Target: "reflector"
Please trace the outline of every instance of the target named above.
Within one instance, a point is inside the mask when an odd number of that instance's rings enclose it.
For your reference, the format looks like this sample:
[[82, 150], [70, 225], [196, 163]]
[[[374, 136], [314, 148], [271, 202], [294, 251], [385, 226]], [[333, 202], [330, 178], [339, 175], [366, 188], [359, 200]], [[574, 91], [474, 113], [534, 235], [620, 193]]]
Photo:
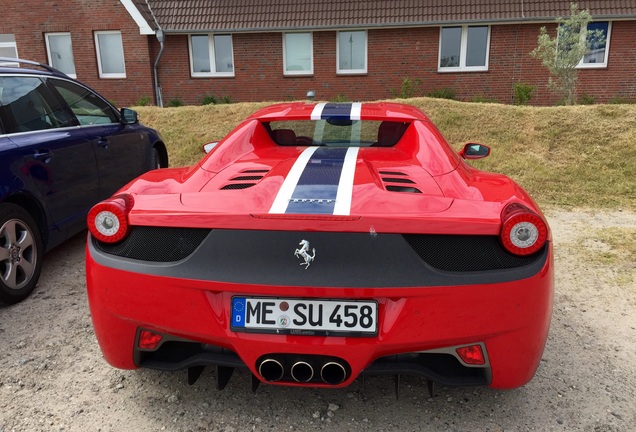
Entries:
[[472, 345], [464, 347], [458, 348], [457, 347], [456, 351], [464, 363], [472, 365], [485, 365], [485, 358], [482, 349], [480, 345]]
[[138, 343], [138, 347], [144, 349], [153, 349], [157, 347], [161, 341], [163, 337], [161, 334], [155, 333], [148, 330], [141, 330], [139, 336]]

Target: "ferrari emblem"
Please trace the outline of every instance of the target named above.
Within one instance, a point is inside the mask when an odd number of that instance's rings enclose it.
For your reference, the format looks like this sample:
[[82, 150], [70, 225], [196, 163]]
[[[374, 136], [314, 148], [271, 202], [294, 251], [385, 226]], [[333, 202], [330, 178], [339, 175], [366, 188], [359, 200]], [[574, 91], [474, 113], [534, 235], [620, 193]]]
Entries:
[[313, 261], [315, 257], [315, 252], [316, 254], [315, 248], [312, 248], [312, 253], [310, 256], [309, 251], [310, 245], [309, 241], [305, 240], [301, 240], [299, 244], [301, 247], [295, 250], [294, 254], [296, 257], [304, 259], [304, 262], [300, 263], [300, 265], [304, 265], [306, 270]]

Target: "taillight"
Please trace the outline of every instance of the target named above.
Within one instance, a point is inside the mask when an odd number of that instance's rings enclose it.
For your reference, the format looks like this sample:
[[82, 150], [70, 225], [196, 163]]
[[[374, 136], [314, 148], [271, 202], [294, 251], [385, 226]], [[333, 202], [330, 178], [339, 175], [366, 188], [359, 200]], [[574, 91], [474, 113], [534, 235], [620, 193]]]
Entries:
[[546, 224], [542, 217], [521, 204], [514, 203], [506, 206], [502, 212], [502, 220], [501, 241], [506, 250], [513, 254], [523, 256], [533, 254], [542, 248], [547, 239], [548, 229]]
[[97, 240], [108, 243], [115, 243], [123, 239], [129, 233], [128, 215], [134, 203], [132, 196], [127, 194], [122, 194], [101, 202], [96, 205], [88, 212], [87, 223], [89, 231]]

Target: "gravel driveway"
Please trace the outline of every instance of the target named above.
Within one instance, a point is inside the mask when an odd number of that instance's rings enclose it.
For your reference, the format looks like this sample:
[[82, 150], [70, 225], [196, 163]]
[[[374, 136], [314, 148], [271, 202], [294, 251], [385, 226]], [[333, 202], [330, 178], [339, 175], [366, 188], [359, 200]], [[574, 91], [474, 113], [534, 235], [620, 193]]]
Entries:
[[84, 271], [84, 235], [80, 235], [48, 254], [40, 282], [32, 298], [11, 307], [0, 306], [0, 431], [139, 431], [354, 430], [385, 431], [440, 430], [463, 431], [636, 431], [636, 265], [633, 260], [605, 262], [597, 257], [611, 252], [612, 247], [593, 235], [611, 226], [632, 232], [636, 229], [636, 213], [624, 211], [604, 212], [552, 210], [547, 213], [555, 239], [556, 263], [555, 305], [548, 344], [537, 375], [526, 387], [510, 391], [497, 391], [484, 388], [437, 388], [436, 398], [429, 398], [424, 379], [403, 377], [399, 401], [396, 397], [392, 377], [369, 377], [363, 389], [360, 381], [345, 389], [295, 389], [262, 385], [252, 394], [248, 373], [235, 373], [225, 391], [216, 391], [213, 368], [206, 369], [197, 384], [188, 387], [185, 372], [171, 374], [147, 370], [127, 371], [112, 369], [103, 359], [93, 333], [85, 290]]

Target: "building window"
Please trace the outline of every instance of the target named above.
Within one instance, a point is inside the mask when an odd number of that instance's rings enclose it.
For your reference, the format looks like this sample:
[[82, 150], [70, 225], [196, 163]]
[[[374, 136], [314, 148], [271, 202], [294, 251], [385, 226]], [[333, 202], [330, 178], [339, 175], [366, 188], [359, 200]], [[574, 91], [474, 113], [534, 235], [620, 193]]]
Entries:
[[[18, 58], [17, 50], [17, 46], [14, 34], [0, 34], [0, 57], [13, 58]], [[19, 66], [19, 63], [7, 62], [0, 62], [0, 66]]]
[[439, 62], [438, 71], [443, 72], [480, 71], [488, 70], [489, 43], [490, 31], [490, 26], [459, 26], [457, 27], [442, 27], [440, 33]]
[[232, 35], [191, 35], [189, 39], [191, 71], [191, 76], [196, 77], [223, 76], [234, 76]]
[[367, 31], [342, 31], [338, 32], [337, 47], [337, 74], [352, 74], [367, 73]]
[[99, 73], [100, 78], [126, 78], [124, 55], [122, 39], [120, 31], [99, 31], [95, 33], [95, 39]]
[[71, 37], [71, 33], [47, 33], [45, 36], [49, 65], [57, 69], [71, 77], [76, 79], [76, 74], [73, 55]]
[[589, 22], [586, 31], [599, 31], [604, 35], [600, 40], [596, 40], [593, 36], [588, 36], [591, 47], [590, 51], [584, 55], [578, 67], [583, 68], [606, 68], [608, 56], [611, 27], [611, 23], [606, 21], [604, 22]]
[[309, 75], [313, 74], [313, 50], [312, 33], [283, 33], [283, 49], [284, 75]]

